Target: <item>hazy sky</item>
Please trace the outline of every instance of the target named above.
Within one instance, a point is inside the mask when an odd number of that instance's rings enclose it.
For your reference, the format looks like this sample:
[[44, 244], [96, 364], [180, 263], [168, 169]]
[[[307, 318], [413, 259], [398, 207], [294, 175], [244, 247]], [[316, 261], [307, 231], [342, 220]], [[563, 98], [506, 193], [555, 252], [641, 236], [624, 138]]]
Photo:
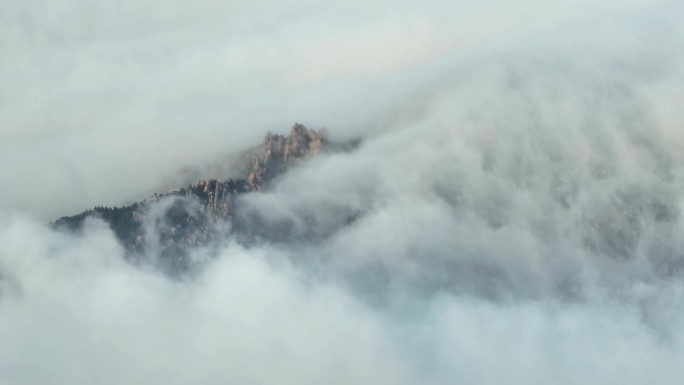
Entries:
[[[0, 1], [0, 345], [0, 384], [273, 384], [616, 384], [678, 384], [684, 353], [684, 236], [684, 48], [684, 7], [677, 1], [636, 0], [356, 2], [199, 0], [173, 4], [156, 1]], [[259, 143], [266, 131], [286, 133], [294, 122], [328, 129], [335, 140], [363, 136], [363, 144], [351, 153], [325, 155], [290, 171], [272, 191], [244, 196], [243, 205], [275, 223], [288, 220], [294, 237], [290, 242], [247, 247], [229, 243], [198, 277], [180, 281], [125, 263], [122, 248], [103, 222], [90, 221], [83, 235], [66, 235], [47, 228], [43, 222], [97, 205], [118, 205], [141, 199], [175, 178], [186, 167], [202, 168], [215, 159]], [[311, 244], [308, 238], [324, 234], [325, 240]]]

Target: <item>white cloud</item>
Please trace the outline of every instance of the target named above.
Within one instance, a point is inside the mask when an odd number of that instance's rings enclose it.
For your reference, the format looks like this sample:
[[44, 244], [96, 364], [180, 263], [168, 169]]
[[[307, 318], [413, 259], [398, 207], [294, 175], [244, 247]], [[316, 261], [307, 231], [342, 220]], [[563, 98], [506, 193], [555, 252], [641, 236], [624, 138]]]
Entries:
[[[7, 54], [0, 57], [0, 320], [0, 384], [91, 383], [371, 383], [375, 384], [532, 383], [675, 383], [682, 354], [681, 286], [682, 268], [682, 113], [682, 6], [669, 1], [540, 1], [323, 3], [315, 1], [201, 2], [164, 4], [153, 1], [0, 3], [0, 43]], [[188, 165], [199, 167], [223, 153], [237, 151], [259, 142], [265, 131], [282, 131], [294, 121], [328, 127], [336, 138], [365, 137], [355, 152], [322, 156], [289, 172], [272, 191], [245, 195], [241, 204], [275, 223], [289, 223], [292, 240], [248, 247], [231, 244], [197, 276], [174, 281], [147, 267], [136, 267], [123, 260], [124, 251], [103, 223], [91, 221], [83, 237], [57, 233], [37, 223], [97, 205], [121, 204], [144, 197]]]

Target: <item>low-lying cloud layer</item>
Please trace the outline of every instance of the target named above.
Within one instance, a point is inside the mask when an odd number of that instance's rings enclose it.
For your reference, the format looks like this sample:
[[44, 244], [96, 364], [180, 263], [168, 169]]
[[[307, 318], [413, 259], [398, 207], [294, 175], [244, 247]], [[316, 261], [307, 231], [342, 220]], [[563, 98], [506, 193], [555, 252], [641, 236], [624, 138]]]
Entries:
[[[0, 176], [4, 186], [0, 201], [0, 384], [140, 384], [159, 383], [338, 384], [677, 383], [684, 353], [682, 303], [684, 268], [683, 222], [684, 74], [683, 6], [667, 1], [617, 1], [507, 2], [349, 3], [333, 5], [310, 1], [217, 2], [204, 0], [186, 6], [144, 1], [35, 3], [0, 3], [3, 56], [0, 60]], [[272, 190], [244, 195], [245, 212], [260, 217], [265, 234], [287, 224], [288, 238], [264, 237], [265, 242], [246, 245], [228, 239], [215, 259], [197, 250], [198, 272], [182, 279], [168, 277], [146, 264], [131, 265], [107, 225], [93, 219], [81, 235], [59, 233], [41, 223], [95, 205], [123, 204], [140, 198], [172, 179], [185, 167], [201, 167], [216, 157], [256, 144], [267, 129], [278, 133], [294, 121], [328, 127], [334, 138], [364, 137], [361, 146], [352, 152], [322, 155], [288, 172]]]

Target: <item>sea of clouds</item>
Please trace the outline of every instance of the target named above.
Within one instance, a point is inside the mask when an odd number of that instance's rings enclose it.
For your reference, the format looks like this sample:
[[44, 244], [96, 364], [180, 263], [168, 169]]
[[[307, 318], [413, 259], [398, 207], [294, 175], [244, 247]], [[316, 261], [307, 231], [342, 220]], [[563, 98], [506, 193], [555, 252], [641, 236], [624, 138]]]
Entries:
[[[127, 1], [0, 1], [0, 308], [0, 384], [409, 384], [678, 384], [684, 352], [684, 67], [684, 7], [676, 1], [632, 0], [359, 2], [199, 0], [192, 2]], [[287, 172], [271, 190], [243, 195], [240, 204], [264, 224], [264, 242], [243, 244], [228, 238], [215, 259], [196, 251], [201, 267], [188, 277], [171, 278], [150, 267], [130, 264], [110, 229], [101, 220], [88, 221], [83, 234], [64, 234], [45, 225], [48, 221], [95, 206], [130, 204], [171, 183], [185, 168], [201, 169], [220, 157], [258, 144], [267, 130], [284, 134], [295, 120], [315, 128], [326, 126], [334, 140], [363, 139], [354, 151], [322, 155]], [[282, 223], [288, 225], [288, 238], [268, 237]]]

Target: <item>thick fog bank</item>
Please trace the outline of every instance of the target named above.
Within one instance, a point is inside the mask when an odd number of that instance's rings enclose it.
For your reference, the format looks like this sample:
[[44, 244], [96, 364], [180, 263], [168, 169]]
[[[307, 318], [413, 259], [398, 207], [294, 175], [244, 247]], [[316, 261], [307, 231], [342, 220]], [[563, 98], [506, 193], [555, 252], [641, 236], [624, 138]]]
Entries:
[[[327, 278], [293, 266], [289, 259], [298, 257], [269, 247], [247, 249], [232, 244], [199, 275], [187, 281], [170, 279], [154, 270], [136, 267], [123, 260], [123, 251], [107, 228], [93, 221], [82, 238], [56, 234], [34, 223], [16, 219], [3, 223], [0, 240], [3, 270], [0, 327], [0, 382], [9, 384], [82, 383], [106, 384], [163, 382], [168, 384], [225, 382], [310, 384], [325, 382], [344, 384], [370, 381], [381, 384], [522, 383], [615, 383], [638, 384], [647, 381], [675, 384], [682, 356], [681, 285], [668, 281], [651, 285], [636, 282], [618, 295], [596, 287], [586, 299], [569, 303], [551, 294], [537, 300], [493, 301], [443, 290], [426, 293], [399, 285], [385, 296], [384, 304], [375, 304], [340, 280]], [[478, 269], [468, 271], [469, 279], [477, 279]]]

